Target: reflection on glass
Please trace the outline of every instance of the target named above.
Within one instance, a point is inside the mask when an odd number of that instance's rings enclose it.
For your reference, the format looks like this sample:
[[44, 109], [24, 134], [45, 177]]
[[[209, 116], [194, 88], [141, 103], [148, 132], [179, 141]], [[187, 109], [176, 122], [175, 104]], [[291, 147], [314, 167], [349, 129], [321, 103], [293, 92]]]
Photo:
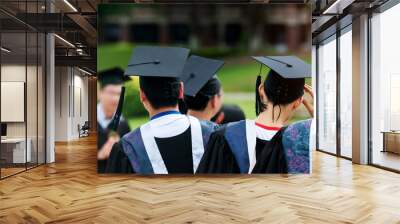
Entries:
[[37, 80], [38, 84], [37, 88], [38, 94], [37, 100], [38, 106], [37, 104], [38, 111], [37, 109], [38, 121], [37, 126], [38, 132], [37, 141], [37, 154], [38, 152], [37, 161], [39, 165], [45, 163], [45, 69], [44, 71], [45, 65], [45, 56], [46, 58], [45, 49], [45, 35], [39, 32], [38, 36], [39, 40], [38, 41], [38, 75]]
[[[0, 177], [3, 178], [45, 162], [45, 70], [44, 68], [46, 55], [45, 50], [45, 35], [21, 22], [10, 17], [0, 11], [1, 40], [0, 38], [1, 52], [1, 108], [1, 129], [2, 136], [0, 148]], [[45, 10], [45, 0], [35, 1], [1, 1], [0, 6], [17, 11], [21, 16], [24, 12], [31, 13], [43, 13]], [[34, 15], [31, 19], [38, 19]]]
[[398, 74], [391, 74], [390, 81], [390, 121], [391, 119], [390, 125], [390, 129], [393, 130], [400, 130], [400, 101], [398, 97], [400, 93], [400, 73]]
[[332, 40], [326, 43], [319, 46], [318, 51], [318, 102], [318, 132], [319, 136], [318, 143], [319, 149], [325, 151], [332, 153], [336, 153], [336, 41], [333, 36]]
[[28, 168], [33, 167], [37, 165], [37, 103], [37, 59], [38, 61], [37, 52], [37, 32], [28, 32], [27, 35], [28, 62], [27, 63], [27, 100], [26, 98], [27, 104], [27, 143], [29, 144], [28, 149], [29, 147], [31, 152], [30, 154], [31, 158], [29, 163], [27, 163]]
[[31, 162], [31, 153], [30, 148], [26, 141], [26, 123], [24, 114], [25, 104], [26, 74], [26, 46], [25, 42], [26, 34], [24, 33], [11, 32], [5, 33], [1, 33], [1, 44], [7, 48], [10, 52], [2, 51], [1, 64], [1, 122], [3, 126], [3, 130], [1, 142], [1, 171], [2, 177], [8, 176], [25, 170], [26, 162]]
[[341, 35], [340, 40], [340, 70], [341, 68], [340, 77], [340, 119], [341, 135], [340, 139], [341, 145], [340, 149], [341, 151], [341, 155], [350, 158], [352, 157], [352, 34], [351, 30]]
[[400, 21], [400, 4], [399, 4], [380, 14], [374, 15], [372, 21], [372, 74], [371, 86], [372, 90], [371, 108], [372, 124], [371, 128], [372, 136], [372, 163], [394, 169], [400, 170], [400, 107], [399, 103], [400, 89], [400, 64], [398, 60], [398, 55], [400, 51], [400, 46], [398, 42], [400, 38], [400, 30], [393, 27], [398, 27], [398, 21]]

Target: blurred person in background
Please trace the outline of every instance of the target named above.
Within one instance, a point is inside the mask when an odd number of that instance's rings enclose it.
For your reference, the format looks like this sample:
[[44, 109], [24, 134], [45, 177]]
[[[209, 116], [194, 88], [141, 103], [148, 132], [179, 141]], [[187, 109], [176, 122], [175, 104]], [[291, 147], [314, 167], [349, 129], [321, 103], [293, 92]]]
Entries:
[[98, 156], [97, 154], [98, 162], [98, 173], [104, 173], [106, 167], [107, 161], [107, 156], [105, 152], [111, 149], [114, 143], [118, 141], [120, 137], [121, 137], [130, 131], [129, 125], [125, 119], [121, 118], [118, 128], [116, 133], [111, 132], [109, 126], [113, 118], [116, 111], [121, 93], [121, 89], [124, 83], [127, 79], [123, 76], [123, 70], [119, 68], [112, 68], [99, 73], [98, 75], [98, 79], [100, 86], [98, 97], [99, 101], [97, 105], [97, 127], [98, 133], [97, 140]]
[[227, 124], [227, 123], [239, 121], [244, 120], [246, 119], [245, 114], [242, 109], [238, 106], [233, 104], [228, 104], [230, 105], [223, 105], [219, 112], [210, 120], [218, 124]]
[[224, 62], [219, 60], [211, 59], [193, 55], [188, 58], [183, 71], [182, 80], [184, 83], [184, 103], [186, 114], [197, 118], [207, 124], [213, 127], [217, 127], [211, 120], [217, 113], [221, 109], [223, 101], [223, 90], [220, 82], [216, 76], [217, 71], [223, 66]]

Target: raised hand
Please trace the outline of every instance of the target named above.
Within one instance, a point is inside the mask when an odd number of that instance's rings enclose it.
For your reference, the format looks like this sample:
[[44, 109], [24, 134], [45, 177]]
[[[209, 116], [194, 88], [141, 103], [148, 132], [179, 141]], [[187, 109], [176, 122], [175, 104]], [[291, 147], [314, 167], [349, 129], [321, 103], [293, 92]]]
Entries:
[[313, 107], [314, 95], [312, 89], [312, 87], [306, 84], [305, 83], [304, 89], [305, 93], [307, 93], [311, 98], [312, 99], [308, 100], [305, 98], [303, 98], [303, 103], [312, 118], [314, 115], [314, 105]]
[[109, 137], [107, 141], [98, 152], [97, 156], [98, 160], [103, 160], [108, 159], [109, 156], [111, 152], [113, 145], [118, 142], [120, 138], [119, 137], [118, 135], [113, 135]]

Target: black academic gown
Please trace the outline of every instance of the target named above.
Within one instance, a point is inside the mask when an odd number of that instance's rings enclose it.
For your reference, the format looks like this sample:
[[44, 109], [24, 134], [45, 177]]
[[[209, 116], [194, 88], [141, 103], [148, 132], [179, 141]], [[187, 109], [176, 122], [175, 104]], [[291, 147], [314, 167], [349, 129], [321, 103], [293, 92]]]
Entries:
[[256, 163], [251, 173], [288, 173], [288, 166], [286, 158], [285, 152], [282, 141], [285, 128], [283, 128], [275, 134], [275, 135], [271, 140], [264, 143], [264, 145], [260, 145], [260, 149], [256, 150], [256, 159], [257, 157]]
[[149, 122], [130, 132], [123, 137], [118, 144], [113, 146], [107, 165], [106, 173], [127, 173], [150, 174], [193, 174], [196, 170], [201, 159], [210, 136], [214, 129], [215, 124], [203, 122], [191, 116], [183, 115], [175, 111], [165, 111], [153, 116]]
[[[104, 145], [108, 138], [110, 131], [102, 128], [102, 127], [98, 122], [97, 124], [97, 149], [100, 150], [103, 145]], [[130, 131], [129, 125], [128, 124], [126, 120], [122, 119], [121, 120], [119, 124], [118, 129], [117, 131], [120, 137], [122, 137], [127, 133]], [[104, 173], [107, 165], [107, 160], [98, 160], [97, 166], [98, 168], [98, 173]]]
[[[225, 126], [211, 135], [205, 152], [197, 170], [197, 173], [203, 174], [208, 173], [235, 173], [237, 174], [242, 173], [239, 167], [239, 163], [238, 158], [234, 154], [225, 136], [226, 127]], [[268, 141], [257, 138], [256, 141], [256, 164], [251, 173], [287, 173], [287, 164], [285, 158], [282, 142], [282, 135], [284, 128], [275, 134], [273, 138]]]
[[[193, 161], [192, 156], [191, 135], [191, 131], [190, 127], [179, 135], [168, 138], [155, 138], [156, 143], [159, 149], [161, 155], [169, 174], [177, 173], [180, 174], [184, 173], [189, 174], [193, 174]], [[119, 143], [114, 145], [107, 164], [106, 173], [135, 173], [135, 170], [133, 169], [128, 157], [125, 153], [122, 145], [123, 144]]]

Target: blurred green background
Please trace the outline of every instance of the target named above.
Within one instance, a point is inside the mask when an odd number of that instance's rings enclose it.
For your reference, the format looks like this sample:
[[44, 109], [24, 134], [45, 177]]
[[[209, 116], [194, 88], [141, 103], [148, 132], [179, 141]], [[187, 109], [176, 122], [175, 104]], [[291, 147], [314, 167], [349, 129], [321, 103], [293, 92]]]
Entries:
[[[249, 56], [237, 56], [233, 57], [230, 55], [221, 59], [225, 60], [225, 65], [219, 70], [218, 75], [224, 90], [224, 102], [227, 104], [235, 104], [242, 108], [247, 118], [252, 119], [256, 117], [255, 112], [255, 97], [254, 93], [255, 89], [255, 80], [260, 71], [260, 64], [254, 60]], [[120, 42], [118, 43], [111, 43], [98, 46], [98, 69], [99, 71], [113, 67], [118, 66], [122, 68], [126, 68], [135, 44]], [[130, 124], [131, 128], [135, 128], [146, 122], [148, 119], [147, 113], [140, 102], [138, 94], [138, 89], [139, 85], [137, 77], [132, 77], [132, 80], [125, 83], [126, 91], [123, 114]], [[207, 56], [214, 58], [221, 56], [221, 51], [215, 48], [207, 50]], [[306, 118], [304, 111], [295, 115], [293, 121]], [[269, 70], [266, 66], [261, 66], [263, 78], [265, 78]], [[305, 81], [311, 85], [311, 78]], [[310, 61], [310, 57], [304, 60]]]
[[[191, 49], [191, 54], [217, 59], [224, 60], [225, 64], [219, 71], [217, 75], [221, 81], [224, 91], [224, 100], [226, 104], [236, 104], [245, 112], [246, 118], [251, 119], [255, 118], [255, 81], [262, 67], [261, 74], [265, 77], [269, 70], [251, 58], [251, 55], [296, 55], [310, 62], [311, 58], [311, 39], [309, 34], [311, 29], [311, 11], [307, 5], [281, 5], [237, 4], [233, 5], [223, 4], [182, 5], [171, 7], [166, 4], [153, 5], [133, 4], [101, 4], [98, 9], [98, 29], [97, 72], [117, 66], [125, 70], [135, 45], [179, 46]], [[147, 113], [139, 101], [138, 92], [138, 78], [133, 76], [132, 81], [126, 82], [126, 93], [123, 112], [124, 117], [128, 120], [133, 129], [148, 120]], [[303, 107], [296, 114], [293, 120], [301, 119], [309, 116]], [[312, 80], [306, 80], [309, 84]]]

